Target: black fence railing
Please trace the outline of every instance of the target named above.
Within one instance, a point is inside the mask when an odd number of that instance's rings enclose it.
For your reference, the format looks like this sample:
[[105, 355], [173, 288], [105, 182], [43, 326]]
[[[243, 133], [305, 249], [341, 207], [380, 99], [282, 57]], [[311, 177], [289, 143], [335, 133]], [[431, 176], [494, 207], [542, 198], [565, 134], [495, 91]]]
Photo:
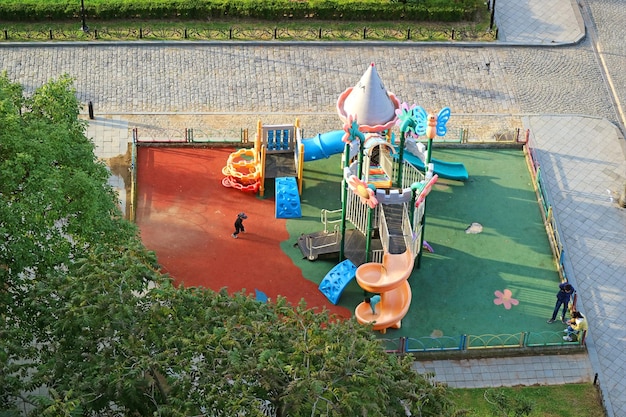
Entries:
[[497, 31], [482, 31], [472, 27], [441, 29], [431, 29], [417, 26], [402, 28], [395, 26], [387, 28], [382, 27], [336, 28], [309, 27], [297, 28], [276, 26], [261, 28], [250, 28], [234, 26], [226, 28], [190, 28], [178, 27], [164, 28], [144, 26], [140, 27], [114, 28], [93, 28], [88, 32], [84, 32], [79, 29], [73, 30], [54, 28], [21, 30], [2, 27], [0, 42], [33, 41], [118, 41], [148, 40], [161, 41], [165, 40], [194, 41], [360, 41], [473, 41], [488, 42], [497, 40]]

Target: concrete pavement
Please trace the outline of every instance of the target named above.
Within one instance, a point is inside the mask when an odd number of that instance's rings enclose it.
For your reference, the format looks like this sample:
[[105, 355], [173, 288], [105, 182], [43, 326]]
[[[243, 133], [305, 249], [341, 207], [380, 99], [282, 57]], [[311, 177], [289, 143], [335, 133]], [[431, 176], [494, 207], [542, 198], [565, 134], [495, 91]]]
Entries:
[[[479, 387], [592, 381], [597, 373], [608, 417], [626, 416], [626, 327], [622, 320], [626, 312], [626, 211], [615, 204], [626, 180], [622, 102], [626, 94], [623, 44], [625, 9], [618, 1], [594, 0], [578, 3], [565, 0], [497, 0], [495, 17], [499, 32], [498, 45], [388, 45], [335, 47], [321, 44], [291, 46], [287, 44], [237, 45], [130, 44], [110, 46], [0, 47], [0, 66], [25, 86], [36, 86], [66, 71], [76, 77], [80, 100], [95, 102], [96, 119], [89, 122], [88, 136], [93, 137], [98, 155], [106, 159], [126, 152], [133, 126], [151, 135], [168, 135], [171, 129], [191, 126], [236, 140], [239, 127], [252, 127], [259, 114], [266, 121], [305, 118], [304, 127], [313, 132], [338, 128], [338, 119], [333, 109], [337, 94], [355, 83], [369, 61], [376, 62], [387, 88], [406, 99], [436, 108], [452, 104], [456, 114], [482, 139], [501, 131], [498, 120], [506, 119], [506, 125], [530, 129], [566, 252], [564, 268], [579, 292], [579, 307], [589, 320], [588, 354], [575, 354], [577, 366], [559, 356], [549, 356], [451, 361], [425, 361], [415, 365], [420, 370], [436, 372], [435, 379], [460, 387]], [[239, 120], [235, 129], [225, 130], [218, 120], [221, 116]], [[490, 128], [478, 131], [480, 121]]]
[[496, 24], [499, 29], [497, 41], [515, 44], [534, 45], [558, 45], [576, 43], [585, 38], [585, 29], [583, 19], [578, 9], [578, 4], [573, 0], [518, 1], [514, 0], [492, 0], [496, 5]]
[[474, 359], [442, 360], [428, 360], [416, 362], [413, 368], [418, 372], [424, 374], [429, 373], [434, 374], [433, 380], [445, 383], [455, 388], [477, 388], [567, 384], [576, 383], [588, 383], [593, 381], [593, 372], [586, 353], [577, 353], [577, 354], [509, 357]]
[[626, 416], [626, 361], [623, 353], [626, 349], [626, 327], [623, 322], [626, 301], [623, 290], [626, 284], [626, 210], [617, 206], [616, 201], [625, 183], [626, 164], [624, 154], [624, 140], [616, 126], [606, 120], [579, 116], [530, 116], [525, 121], [532, 132], [540, 151], [538, 156], [565, 251], [565, 272], [579, 293], [578, 307], [589, 320], [590, 328], [587, 348], [593, 371], [598, 374], [608, 416]]

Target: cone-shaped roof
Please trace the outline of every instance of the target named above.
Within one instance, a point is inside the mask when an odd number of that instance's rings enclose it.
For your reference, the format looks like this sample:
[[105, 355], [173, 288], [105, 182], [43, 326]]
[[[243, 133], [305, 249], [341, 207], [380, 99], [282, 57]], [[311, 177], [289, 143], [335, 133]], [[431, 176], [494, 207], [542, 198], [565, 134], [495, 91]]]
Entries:
[[341, 119], [345, 123], [350, 115], [355, 116], [362, 132], [375, 132], [389, 129], [395, 121], [396, 117], [395, 110], [399, 108], [400, 104], [398, 100], [393, 93], [388, 93], [376, 70], [374, 63], [372, 63], [362, 76], [357, 85], [346, 90], [339, 98], [337, 104], [337, 109]]

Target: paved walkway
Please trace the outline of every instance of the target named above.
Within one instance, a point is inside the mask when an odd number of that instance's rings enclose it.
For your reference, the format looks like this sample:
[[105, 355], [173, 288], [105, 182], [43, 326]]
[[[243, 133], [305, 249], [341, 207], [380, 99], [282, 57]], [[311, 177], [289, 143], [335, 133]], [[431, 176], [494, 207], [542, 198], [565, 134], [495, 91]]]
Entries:
[[[488, 120], [492, 133], [500, 129], [496, 120], [531, 130], [565, 250], [565, 270], [579, 292], [579, 307], [589, 320], [588, 354], [446, 361], [416, 362], [416, 370], [436, 372], [436, 379], [458, 387], [476, 387], [591, 382], [597, 373], [608, 417], [626, 417], [626, 326], [622, 321], [626, 314], [626, 211], [615, 204], [626, 181], [626, 162], [623, 133], [624, 113], [620, 99], [626, 97], [623, 47], [625, 12], [622, 2], [603, 0], [572, 1], [566, 0], [497, 0], [495, 16], [500, 38], [496, 45], [355, 45], [340, 47], [315, 44], [291, 46], [287, 44], [240, 45], [180, 44], [180, 48], [162, 44], [138, 44], [94, 46], [10, 47], [0, 53], [0, 67], [29, 88], [67, 71], [77, 78], [78, 94], [84, 102], [94, 100], [97, 119], [90, 121], [88, 135], [94, 139], [98, 156], [108, 158], [125, 153], [131, 137], [129, 127], [155, 133], [186, 124], [189, 119], [205, 120], [204, 130], [215, 128], [219, 117], [240, 117], [240, 124], [226, 133], [235, 135], [239, 127], [252, 126], [259, 115], [267, 122], [300, 116], [311, 131], [336, 130], [338, 121], [333, 111], [335, 97], [362, 74], [365, 60], [376, 62], [388, 89], [435, 108], [454, 103], [456, 116], [464, 113], [481, 122]], [[475, 135], [487, 135], [476, 123]]]
[[584, 23], [575, 0], [551, 0], [539, 1], [533, 0], [529, 1], [509, 0], [491, 0], [496, 2], [496, 23], [499, 30], [497, 39], [501, 42], [529, 45], [548, 45], [569, 44], [577, 42], [583, 39], [585, 35]]
[[609, 416], [626, 416], [626, 360], [623, 353], [626, 349], [626, 327], [623, 321], [626, 300], [622, 289], [626, 287], [626, 209], [618, 208], [616, 200], [625, 183], [626, 166], [623, 137], [615, 126], [604, 119], [575, 116], [533, 116], [526, 119], [527, 125], [531, 130], [540, 151], [538, 155], [565, 251], [565, 270], [569, 279], [574, 285], [580, 296], [578, 306], [590, 323], [590, 336], [587, 340], [588, 353], [593, 370], [597, 373]]
[[569, 383], [588, 383], [593, 381], [593, 372], [586, 353], [577, 354], [534, 356], [475, 359], [447, 360], [433, 360], [416, 362], [414, 368], [417, 372], [434, 374], [433, 381], [443, 382], [454, 388], [478, 388], [547, 385], [557, 385]]

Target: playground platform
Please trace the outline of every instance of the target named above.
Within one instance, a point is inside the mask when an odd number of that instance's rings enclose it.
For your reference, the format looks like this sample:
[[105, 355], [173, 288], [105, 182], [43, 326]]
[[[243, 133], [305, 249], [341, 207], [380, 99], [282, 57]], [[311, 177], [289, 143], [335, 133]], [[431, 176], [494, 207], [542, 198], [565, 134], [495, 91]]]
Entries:
[[[327, 259], [338, 259], [341, 243], [341, 236], [338, 231], [327, 232], [322, 230], [317, 232], [302, 234], [294, 245], [299, 247], [304, 257], [311, 261], [315, 261], [321, 256]], [[357, 266], [361, 265], [366, 262], [365, 252], [364, 251], [366, 240], [364, 235], [355, 229], [346, 230], [344, 245], [344, 254], [345, 258], [350, 260]], [[372, 239], [372, 250], [378, 250], [383, 247], [379, 239]]]
[[[457, 338], [463, 335], [513, 334], [525, 332], [556, 332], [558, 326], [545, 323], [554, 305], [554, 296], [559, 280], [523, 151], [519, 149], [440, 149], [435, 153], [439, 159], [463, 162], [471, 175], [468, 181], [441, 180], [436, 183], [427, 201], [425, 237], [435, 252], [423, 254], [419, 268], [415, 268], [409, 279], [413, 294], [411, 306], [400, 329], [389, 329], [384, 338], [429, 337]], [[340, 155], [306, 163], [301, 204], [302, 218], [276, 220], [271, 187], [264, 198], [221, 186], [221, 168], [232, 148], [200, 149], [140, 148], [138, 168], [137, 222], [147, 247], [155, 250], [161, 264], [180, 284], [205, 286], [218, 290], [226, 285], [231, 291], [260, 289], [272, 299], [281, 293], [295, 304], [303, 297], [310, 306], [328, 308], [343, 316], [351, 316], [356, 305], [363, 301], [364, 291], [353, 281], [347, 284], [336, 305], [329, 302], [317, 288], [324, 277], [340, 260], [331, 256], [311, 262], [303, 256], [297, 242], [301, 235], [323, 230], [319, 215], [322, 209], [334, 210], [340, 207]], [[230, 238], [234, 216], [241, 211], [247, 212], [246, 233], [236, 240]], [[495, 292], [509, 289], [519, 304], [507, 309], [495, 303]], [[474, 221], [483, 224], [483, 233], [469, 234], [465, 231]], [[355, 266], [364, 262], [356, 259]]]

